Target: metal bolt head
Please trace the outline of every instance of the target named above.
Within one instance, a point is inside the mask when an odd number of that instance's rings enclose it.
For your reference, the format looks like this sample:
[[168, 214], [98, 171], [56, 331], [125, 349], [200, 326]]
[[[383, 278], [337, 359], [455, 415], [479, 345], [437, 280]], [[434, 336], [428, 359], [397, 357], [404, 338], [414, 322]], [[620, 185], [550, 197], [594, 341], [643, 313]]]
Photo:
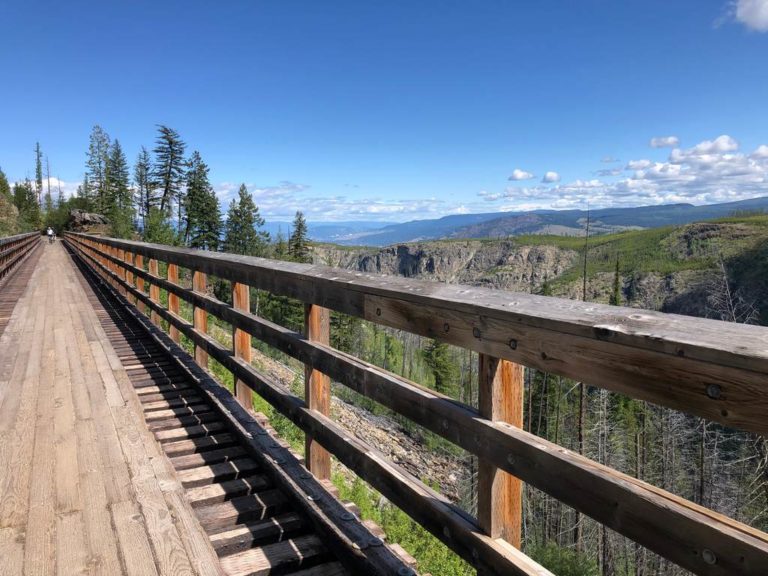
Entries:
[[702, 558], [707, 565], [713, 565], [717, 563], [717, 558], [714, 552], [709, 549], [702, 549]]
[[383, 541], [379, 538], [375, 537], [368, 539], [368, 545], [372, 547], [378, 547], [383, 546]]
[[443, 327], [443, 331], [446, 333], [449, 332], [450, 328], [450, 325], [448, 323], [444, 323]]
[[711, 384], [707, 386], [706, 391], [707, 396], [712, 399], [719, 399], [721, 395], [722, 391], [721, 387], [716, 384]]
[[381, 316], [381, 310], [380, 308], [376, 308], [376, 314], [377, 316]]
[[479, 328], [475, 327], [474, 327], [472, 332], [474, 337], [479, 339], [480, 337], [481, 339], [481, 332]]
[[516, 350], [518, 344], [516, 339], [510, 339], [508, 345], [509, 343], [509, 346], [512, 350]]

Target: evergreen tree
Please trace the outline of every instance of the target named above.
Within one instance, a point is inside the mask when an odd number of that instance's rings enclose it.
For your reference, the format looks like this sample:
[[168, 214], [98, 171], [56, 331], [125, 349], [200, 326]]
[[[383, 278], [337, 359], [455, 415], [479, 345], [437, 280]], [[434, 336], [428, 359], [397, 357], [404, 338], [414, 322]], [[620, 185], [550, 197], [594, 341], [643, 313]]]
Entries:
[[0, 168], [0, 194], [8, 200], [12, 200], [11, 189], [10, 185], [4, 172]]
[[142, 222], [142, 229], [146, 229], [149, 214], [152, 207], [158, 206], [159, 202], [153, 185], [152, 166], [150, 155], [144, 146], [142, 146], [134, 167], [134, 173], [133, 177], [137, 196], [136, 201], [140, 218]]
[[33, 184], [27, 179], [22, 183], [15, 183], [13, 190], [13, 202], [18, 210], [20, 228], [24, 231], [30, 231], [41, 227], [40, 207], [37, 201], [37, 196]]
[[288, 242], [288, 252], [291, 258], [298, 262], [310, 262], [311, 260], [309, 253], [307, 224], [302, 211], [297, 211], [293, 223], [293, 229]]
[[171, 216], [173, 203], [176, 202], [178, 207], [178, 226], [181, 226], [181, 217], [183, 190], [183, 185], [185, 177], [185, 163], [184, 156], [186, 145], [175, 130], [163, 125], [159, 125], [156, 146], [153, 151], [155, 155], [155, 164], [153, 170], [153, 177], [155, 185], [161, 190], [160, 205], [160, 210], [169, 217]]
[[618, 306], [621, 305], [621, 283], [619, 265], [619, 257], [617, 253], [616, 259], [615, 272], [613, 284], [613, 290], [609, 302], [612, 305]]
[[254, 256], [264, 256], [269, 242], [269, 233], [259, 230], [264, 224], [264, 219], [260, 216], [259, 211], [253, 201], [252, 195], [248, 192], [246, 186], [241, 184], [238, 194], [238, 201], [232, 200], [229, 209], [225, 226], [224, 252]]
[[89, 208], [102, 214], [106, 213], [108, 206], [107, 174], [110, 146], [110, 139], [107, 133], [98, 125], [94, 125], [90, 136], [89, 149], [87, 154], [86, 171], [88, 178], [88, 186], [83, 187], [83, 197], [89, 202]]
[[42, 165], [42, 155], [39, 142], [36, 142], [35, 151], [35, 183], [36, 201], [40, 207], [42, 204], [43, 176]]
[[426, 349], [422, 352], [423, 358], [430, 370], [433, 376], [435, 390], [443, 394], [454, 397], [456, 392], [457, 370], [455, 363], [450, 357], [450, 350], [448, 344], [432, 339], [429, 343]]
[[76, 193], [77, 197], [81, 199], [81, 203], [84, 205], [85, 209], [90, 209], [92, 200], [91, 199], [91, 190], [92, 190], [89, 177], [87, 173], [84, 176], [82, 183], [78, 187]]
[[106, 172], [107, 178], [107, 205], [106, 214], [111, 222], [113, 235], [122, 238], [126, 238], [130, 236], [133, 226], [133, 210], [132, 193], [129, 186], [129, 171], [127, 161], [118, 140], [116, 138], [110, 148]]
[[281, 229], [278, 229], [278, 231], [275, 243], [273, 255], [275, 259], [282, 260], [286, 259], [288, 255], [288, 250], [284, 235], [283, 234]]
[[194, 151], [190, 160], [186, 176], [185, 218], [184, 243], [196, 248], [200, 248], [217, 251], [221, 232], [221, 217], [218, 199], [209, 181], [208, 175], [209, 169], [201, 157], [198, 151]]
[[18, 233], [18, 210], [14, 204], [11, 189], [5, 174], [0, 169], [0, 237], [12, 235]]
[[54, 206], [53, 200], [51, 195], [50, 182], [50, 167], [47, 155], [46, 157], [46, 168], [47, 186], [43, 204], [44, 208], [44, 212], [47, 218], [53, 212]]

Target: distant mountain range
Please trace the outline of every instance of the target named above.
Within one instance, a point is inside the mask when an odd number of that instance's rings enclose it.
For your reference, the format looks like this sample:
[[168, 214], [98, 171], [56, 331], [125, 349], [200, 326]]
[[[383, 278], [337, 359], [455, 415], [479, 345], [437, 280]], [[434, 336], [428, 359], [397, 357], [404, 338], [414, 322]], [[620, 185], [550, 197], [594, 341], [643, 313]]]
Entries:
[[[584, 235], [587, 214], [585, 210], [538, 210], [525, 212], [505, 212], [453, 215], [431, 220], [421, 220], [383, 225], [379, 222], [361, 221], [308, 223], [309, 235], [313, 241], [350, 245], [385, 246], [390, 244], [449, 238], [495, 238], [531, 234]], [[605, 233], [631, 229], [639, 229], [686, 224], [692, 222], [728, 216], [734, 213], [752, 211], [768, 211], [768, 197], [761, 197], [742, 201], [700, 206], [688, 204], [677, 204], [628, 208], [611, 208], [590, 210], [590, 228], [592, 233]], [[271, 222], [266, 227], [274, 239], [280, 230], [287, 238], [291, 228], [290, 223]]]

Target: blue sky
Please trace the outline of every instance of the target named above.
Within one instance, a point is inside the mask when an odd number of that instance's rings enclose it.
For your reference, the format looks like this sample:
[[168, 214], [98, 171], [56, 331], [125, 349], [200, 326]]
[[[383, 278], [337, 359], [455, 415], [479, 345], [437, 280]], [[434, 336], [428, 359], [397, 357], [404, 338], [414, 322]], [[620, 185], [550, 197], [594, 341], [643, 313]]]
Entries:
[[655, 204], [678, 201], [706, 203], [768, 194], [768, 0], [590, 0], [470, 1], [330, 0], [229, 1], [5, 2], [0, 9], [0, 63], [5, 85], [0, 98], [0, 166], [12, 180], [33, 174], [33, 146], [38, 139], [64, 189], [72, 191], [82, 177], [90, 128], [99, 123], [134, 159], [141, 145], [152, 146], [158, 122], [171, 126], [210, 164], [212, 181], [225, 202], [241, 182], [247, 183], [267, 218], [287, 221], [298, 207], [312, 220], [407, 220], [456, 213], [536, 208]]

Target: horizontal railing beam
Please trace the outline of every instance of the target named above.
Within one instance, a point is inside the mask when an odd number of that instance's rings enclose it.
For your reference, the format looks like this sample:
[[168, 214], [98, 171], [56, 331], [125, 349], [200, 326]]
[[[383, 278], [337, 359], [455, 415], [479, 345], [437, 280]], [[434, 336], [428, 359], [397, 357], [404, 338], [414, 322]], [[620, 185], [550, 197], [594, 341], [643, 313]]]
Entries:
[[602, 387], [663, 406], [694, 414], [733, 428], [768, 434], [768, 338], [766, 328], [553, 298], [358, 273], [330, 268], [96, 237], [91, 239], [208, 274], [369, 320], [379, 324], [438, 339], [468, 349]]

